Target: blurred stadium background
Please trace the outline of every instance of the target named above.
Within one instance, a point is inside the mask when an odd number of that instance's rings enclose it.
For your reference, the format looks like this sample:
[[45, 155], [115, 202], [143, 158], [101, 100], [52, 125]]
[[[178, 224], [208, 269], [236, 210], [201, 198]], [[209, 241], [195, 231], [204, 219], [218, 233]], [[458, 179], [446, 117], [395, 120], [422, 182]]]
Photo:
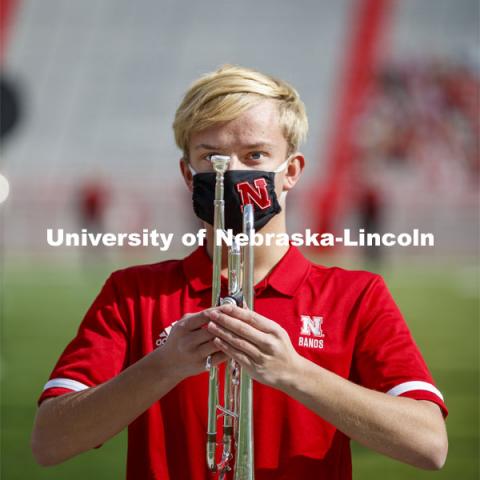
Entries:
[[[96, 212], [102, 213], [89, 226], [119, 233], [151, 228], [179, 235], [196, 227], [188, 196], [177, 171], [178, 155], [171, 129], [174, 112], [184, 91], [196, 77], [225, 63], [250, 66], [290, 81], [300, 91], [310, 118], [310, 136], [304, 148], [308, 168], [296, 192], [289, 197], [289, 231], [330, 231], [367, 225], [380, 231], [409, 232], [414, 228], [436, 234], [434, 248], [393, 248], [386, 250], [339, 249], [326, 252], [308, 251], [318, 262], [377, 270], [385, 276], [449, 405], [450, 454], [443, 472], [419, 472], [354, 445], [354, 479], [476, 479], [479, 475], [478, 444], [479, 336], [479, 89], [480, 69], [479, 8], [477, 0], [346, 0], [256, 1], [92, 0], [2, 0], [0, 8], [2, 144], [0, 174], [10, 182], [10, 196], [0, 205], [1, 397], [1, 477], [10, 479], [119, 478], [124, 475], [124, 434], [95, 451], [47, 471], [34, 465], [28, 444], [37, 398], [58, 355], [75, 332], [81, 317], [110, 271], [133, 263], [157, 261], [182, 255], [186, 252], [178, 240], [169, 252], [130, 248], [90, 251], [80, 248], [51, 248], [46, 242], [47, 227], [76, 231]], [[0, 199], [7, 188], [0, 181]]]

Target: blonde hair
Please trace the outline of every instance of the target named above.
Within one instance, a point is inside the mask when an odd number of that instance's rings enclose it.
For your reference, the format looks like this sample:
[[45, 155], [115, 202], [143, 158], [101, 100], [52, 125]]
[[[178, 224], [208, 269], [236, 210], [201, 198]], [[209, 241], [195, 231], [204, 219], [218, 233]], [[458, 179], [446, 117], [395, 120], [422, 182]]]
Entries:
[[289, 153], [295, 152], [301, 142], [305, 139], [308, 129], [308, 122], [304, 105], [295, 89], [287, 83], [254, 70], [238, 66], [225, 65], [213, 72], [205, 75], [195, 81], [185, 95], [176, 112], [173, 127], [177, 146], [183, 151], [184, 159], [188, 159], [189, 143], [191, 134], [208, 128], [216, 124], [233, 120], [252, 107], [267, 99], [278, 101], [280, 124], [285, 138], [289, 146]]

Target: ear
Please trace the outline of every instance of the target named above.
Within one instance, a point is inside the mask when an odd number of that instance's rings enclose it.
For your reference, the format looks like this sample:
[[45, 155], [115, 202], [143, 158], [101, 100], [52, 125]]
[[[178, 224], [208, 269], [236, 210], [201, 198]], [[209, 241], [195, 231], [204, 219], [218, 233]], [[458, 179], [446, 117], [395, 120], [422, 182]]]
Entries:
[[289, 163], [285, 171], [283, 181], [283, 190], [288, 191], [292, 189], [296, 184], [300, 178], [304, 168], [305, 164], [305, 160], [304, 156], [299, 152], [297, 152], [291, 156]]
[[189, 167], [188, 162], [184, 157], [182, 157], [179, 162], [180, 170], [186, 185], [190, 192], [194, 191], [193, 190], [193, 176], [191, 172]]

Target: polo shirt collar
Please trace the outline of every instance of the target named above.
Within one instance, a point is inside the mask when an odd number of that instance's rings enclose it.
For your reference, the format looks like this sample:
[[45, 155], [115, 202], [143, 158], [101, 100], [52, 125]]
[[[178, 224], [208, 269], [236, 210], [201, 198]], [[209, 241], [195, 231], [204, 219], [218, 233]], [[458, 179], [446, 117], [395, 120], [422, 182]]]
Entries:
[[[282, 294], [292, 297], [297, 289], [307, 276], [310, 269], [310, 263], [301, 253], [296, 247], [291, 246], [287, 252], [267, 276], [267, 277], [256, 285], [256, 289], [262, 289], [269, 286]], [[196, 292], [200, 292], [211, 288], [212, 278], [212, 262], [207, 253], [205, 247], [200, 247], [183, 260], [183, 269], [189, 283]], [[223, 282], [227, 280], [222, 278]]]

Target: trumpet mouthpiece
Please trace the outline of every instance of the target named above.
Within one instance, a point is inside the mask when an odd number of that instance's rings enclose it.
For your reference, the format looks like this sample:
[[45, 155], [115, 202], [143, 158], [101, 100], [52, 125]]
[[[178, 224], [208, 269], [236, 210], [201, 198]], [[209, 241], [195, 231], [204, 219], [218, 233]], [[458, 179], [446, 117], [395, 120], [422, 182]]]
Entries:
[[230, 156], [222, 155], [213, 155], [209, 158], [212, 163], [213, 169], [218, 173], [223, 173], [227, 170], [230, 159]]

